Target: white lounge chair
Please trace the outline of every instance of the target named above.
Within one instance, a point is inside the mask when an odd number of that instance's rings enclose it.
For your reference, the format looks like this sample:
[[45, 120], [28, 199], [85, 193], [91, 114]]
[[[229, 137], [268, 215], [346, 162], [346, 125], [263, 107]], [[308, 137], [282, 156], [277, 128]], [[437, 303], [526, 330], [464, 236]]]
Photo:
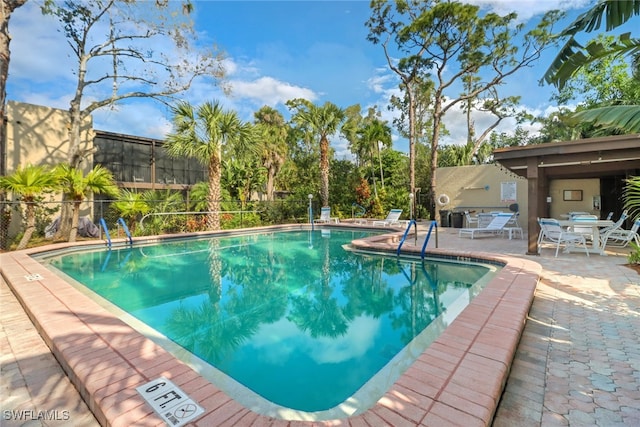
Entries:
[[493, 235], [502, 234], [506, 225], [511, 219], [514, 215], [511, 213], [499, 213], [493, 217], [492, 221], [485, 227], [469, 228], [461, 228], [459, 231], [459, 238], [465, 235], [469, 235], [473, 239], [477, 235]]
[[640, 228], [640, 219], [637, 219], [629, 230], [623, 229], [622, 228], [612, 229], [604, 233], [602, 237], [602, 246], [604, 247], [607, 245], [618, 247], [625, 247], [630, 243], [628, 242], [634, 241], [636, 245], [640, 245], [640, 237], [638, 233], [638, 229]]
[[377, 220], [373, 221], [373, 226], [385, 226], [400, 225], [401, 221], [399, 219], [403, 211], [402, 209], [391, 209], [387, 216], [384, 220]]
[[321, 213], [320, 218], [314, 221], [314, 223], [338, 223], [339, 219], [336, 217], [331, 217], [331, 208], [329, 207], [322, 207], [321, 209]]
[[589, 252], [584, 234], [564, 230], [556, 219], [550, 218], [543, 218], [538, 220], [541, 229], [538, 240], [538, 254], [541, 250], [541, 244], [545, 242], [552, 243], [556, 248], [555, 257], [557, 257], [560, 245], [564, 245], [566, 250], [579, 244], [583, 246], [587, 256], [589, 256]]

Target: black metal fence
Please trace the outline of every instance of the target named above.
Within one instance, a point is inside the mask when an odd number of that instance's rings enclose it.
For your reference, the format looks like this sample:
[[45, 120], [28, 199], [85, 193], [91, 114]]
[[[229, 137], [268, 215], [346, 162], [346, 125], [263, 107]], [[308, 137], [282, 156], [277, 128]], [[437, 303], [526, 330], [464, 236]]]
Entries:
[[[168, 204], [166, 200], [145, 200], [148, 211], [127, 217], [113, 205], [119, 200], [107, 199], [96, 199], [82, 203], [80, 217], [88, 219], [100, 228], [100, 219], [103, 218], [108, 228], [116, 233], [120, 231], [118, 225], [118, 218], [123, 217], [134, 235], [148, 235], [200, 231], [205, 229], [205, 212], [194, 212], [186, 200]], [[293, 223], [309, 223], [309, 200], [288, 199], [272, 201], [222, 201], [220, 210], [221, 228], [226, 229]], [[26, 204], [18, 202], [0, 201], [0, 249], [7, 250], [16, 246], [25, 231], [27, 222], [26, 213]], [[32, 240], [43, 240], [52, 239], [52, 235], [47, 235], [47, 229], [61, 213], [63, 204], [71, 202], [51, 201], [41, 201], [32, 204], [35, 217], [35, 230]], [[318, 203], [312, 203], [312, 211], [316, 219], [319, 214]]]

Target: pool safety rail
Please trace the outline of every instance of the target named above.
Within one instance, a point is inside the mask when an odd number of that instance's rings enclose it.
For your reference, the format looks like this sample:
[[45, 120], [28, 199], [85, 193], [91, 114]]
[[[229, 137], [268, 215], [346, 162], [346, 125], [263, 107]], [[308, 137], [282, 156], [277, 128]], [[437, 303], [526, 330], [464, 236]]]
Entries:
[[[431, 221], [430, 226], [420, 253], [423, 261], [425, 257], [425, 251], [430, 238], [432, 232], [435, 227], [435, 247], [438, 247], [437, 221]], [[417, 230], [417, 224], [415, 220], [410, 220], [399, 244], [397, 250], [397, 256], [399, 256], [402, 247], [410, 230], [412, 225], [414, 226], [414, 230], [415, 240], [417, 242], [418, 233]]]
[[[133, 246], [133, 240], [127, 225], [121, 217], [119, 217], [117, 223], [121, 225], [128, 239], [129, 244]], [[105, 237], [107, 241], [107, 245], [110, 249], [112, 245], [110, 234], [105, 220], [101, 217], [100, 223], [105, 233]]]
[[363, 217], [366, 212], [366, 209], [362, 206], [356, 203], [352, 203], [352, 217], [353, 219], [361, 217]]

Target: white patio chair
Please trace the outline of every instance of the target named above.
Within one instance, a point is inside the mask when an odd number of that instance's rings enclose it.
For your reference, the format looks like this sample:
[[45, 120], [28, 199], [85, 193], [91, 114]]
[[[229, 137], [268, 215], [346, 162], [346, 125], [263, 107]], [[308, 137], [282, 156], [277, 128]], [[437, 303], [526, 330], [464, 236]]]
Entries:
[[518, 221], [519, 217], [519, 212], [515, 212], [511, 218], [507, 223], [503, 229], [508, 232], [508, 236], [511, 241], [513, 236], [519, 234], [522, 239], [523, 237], [523, 230]]
[[539, 218], [538, 220], [541, 230], [538, 239], [538, 254], [541, 250], [541, 244], [547, 242], [553, 244], [556, 248], [555, 257], [557, 257], [560, 245], [564, 245], [566, 251], [580, 243], [584, 248], [589, 258], [589, 253], [585, 237], [583, 234], [564, 230], [556, 219], [550, 218]]
[[616, 229], [620, 229], [627, 218], [628, 216], [628, 211], [624, 210], [621, 215], [620, 217], [613, 225], [606, 227], [601, 228], [600, 232], [601, 236], [610, 231]]
[[321, 213], [320, 218], [319, 218], [313, 222], [316, 223], [338, 223], [339, 219], [336, 217], [331, 217], [331, 208], [329, 207], [322, 207], [321, 209]]
[[506, 225], [513, 215], [512, 213], [500, 213], [493, 217], [493, 219], [486, 227], [468, 228], [461, 228], [459, 231], [459, 237], [463, 237], [465, 235], [469, 235], [473, 239], [477, 233], [477, 235], [495, 235], [502, 234]]
[[387, 216], [384, 220], [377, 220], [373, 221], [373, 226], [385, 226], [400, 225], [401, 221], [399, 219], [403, 211], [402, 209], [391, 209]]
[[472, 217], [469, 211], [467, 209], [464, 213], [467, 224], [467, 228], [473, 227], [471, 226], [473, 225], [478, 226], [478, 216]]
[[617, 229], [612, 229], [606, 232], [602, 237], [602, 246], [604, 247], [607, 245], [624, 248], [632, 241], [634, 241], [636, 245], [640, 245], [640, 237], [638, 233], [638, 229], [640, 228], [640, 219], [637, 219], [629, 230], [619, 228]]
[[574, 225], [568, 230], [573, 232], [583, 234], [587, 240], [593, 240], [593, 226], [591, 223], [596, 221], [599, 219], [596, 215], [586, 214], [580, 214], [572, 217], [572, 221], [579, 222], [579, 225]]

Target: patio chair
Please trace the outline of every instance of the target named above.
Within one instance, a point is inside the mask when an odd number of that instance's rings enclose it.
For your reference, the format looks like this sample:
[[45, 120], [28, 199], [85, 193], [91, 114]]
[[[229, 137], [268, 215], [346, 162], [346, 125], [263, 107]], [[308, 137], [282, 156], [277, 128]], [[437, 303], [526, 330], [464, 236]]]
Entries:
[[[599, 219], [596, 215], [586, 214], [580, 214], [572, 217], [572, 221], [582, 223], [579, 225], [573, 225], [568, 231], [579, 233], [584, 235], [586, 239], [591, 240], [593, 239], [593, 225], [589, 224]], [[585, 225], [581, 225], [583, 223]]]
[[461, 228], [459, 231], [459, 237], [463, 237], [465, 235], [469, 235], [473, 239], [477, 233], [477, 235], [495, 235], [502, 234], [506, 225], [513, 216], [513, 213], [499, 213], [493, 217], [492, 221], [485, 227], [469, 228]]
[[557, 257], [560, 245], [564, 245], [566, 251], [580, 243], [583, 246], [589, 258], [589, 253], [585, 237], [583, 234], [564, 230], [556, 219], [550, 218], [539, 218], [538, 220], [541, 230], [538, 239], [538, 253], [540, 253], [542, 243], [547, 242], [556, 246], [555, 258]]
[[473, 225], [478, 226], [478, 216], [472, 217], [469, 211], [467, 209], [464, 213], [467, 224], [467, 228], [471, 228], [472, 226]]
[[484, 228], [488, 226], [493, 220], [496, 215], [495, 215], [491, 213], [487, 213], [481, 212], [483, 213], [478, 213], [477, 217], [478, 221], [477, 226], [479, 228]]
[[510, 241], [514, 235], [520, 235], [520, 238], [523, 238], [523, 230], [518, 221], [519, 217], [519, 213], [520, 212], [516, 211], [511, 218], [507, 223], [503, 229], [508, 232], [508, 236]]
[[628, 215], [628, 211], [624, 210], [621, 215], [619, 219], [612, 225], [607, 227], [603, 227], [600, 231], [601, 236], [610, 231], [616, 229], [621, 229], [624, 222], [627, 219]]
[[402, 209], [391, 209], [387, 216], [384, 220], [377, 220], [373, 221], [373, 226], [384, 226], [401, 225], [399, 219], [403, 211]]
[[314, 221], [314, 223], [338, 223], [339, 219], [336, 217], [331, 217], [331, 208], [329, 207], [322, 207], [321, 209], [321, 213], [320, 218]]
[[640, 245], [640, 237], [638, 233], [638, 229], [640, 228], [640, 219], [637, 219], [629, 230], [619, 228], [610, 230], [605, 233], [602, 238], [602, 246], [604, 247], [608, 245], [622, 248], [627, 246], [629, 242], [634, 241], [636, 245]]

